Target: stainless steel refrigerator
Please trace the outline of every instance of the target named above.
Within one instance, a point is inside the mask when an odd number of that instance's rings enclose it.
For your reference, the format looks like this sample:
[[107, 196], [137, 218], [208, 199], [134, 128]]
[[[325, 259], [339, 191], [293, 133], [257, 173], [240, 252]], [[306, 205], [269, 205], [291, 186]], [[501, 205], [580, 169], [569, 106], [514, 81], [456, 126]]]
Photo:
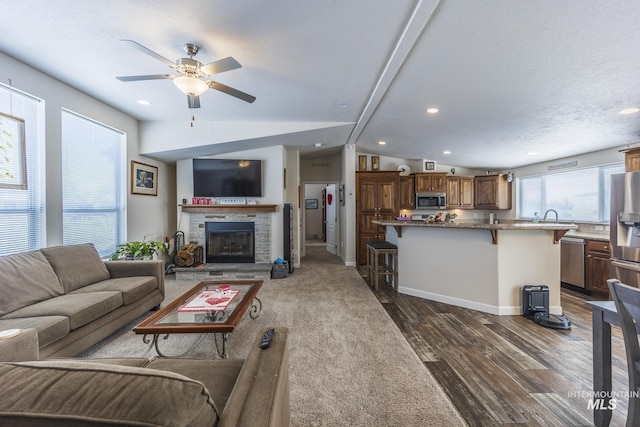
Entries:
[[629, 172], [621, 174], [611, 175], [610, 234], [612, 253], [610, 276], [618, 279], [629, 286], [640, 287], [640, 172]]

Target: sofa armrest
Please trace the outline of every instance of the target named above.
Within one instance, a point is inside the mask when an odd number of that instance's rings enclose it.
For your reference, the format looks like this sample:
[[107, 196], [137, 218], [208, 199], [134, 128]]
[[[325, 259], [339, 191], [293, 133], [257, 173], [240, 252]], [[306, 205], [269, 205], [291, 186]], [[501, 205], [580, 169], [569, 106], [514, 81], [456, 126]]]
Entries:
[[34, 361], [39, 359], [39, 343], [36, 329], [30, 328], [28, 329], [22, 329], [18, 335], [8, 338], [0, 339], [0, 362], [11, 362]]
[[158, 283], [158, 288], [162, 295], [165, 295], [164, 281], [165, 275], [165, 264], [163, 260], [137, 260], [135, 261], [104, 261], [105, 264], [112, 278], [116, 278], [136, 276], [155, 276]]
[[290, 416], [289, 407], [290, 400], [289, 391], [289, 379], [288, 328], [276, 327], [274, 333], [270, 347], [264, 350], [259, 347], [262, 337], [267, 328], [260, 331], [248, 354], [221, 416], [218, 427], [245, 426], [257, 427], [272, 426], [284, 427], [289, 425]]

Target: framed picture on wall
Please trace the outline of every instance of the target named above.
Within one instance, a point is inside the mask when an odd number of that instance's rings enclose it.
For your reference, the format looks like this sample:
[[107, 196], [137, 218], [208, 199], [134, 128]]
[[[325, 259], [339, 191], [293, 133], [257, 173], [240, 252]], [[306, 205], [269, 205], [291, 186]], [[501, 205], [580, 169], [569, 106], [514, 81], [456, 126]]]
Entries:
[[306, 199], [305, 202], [305, 208], [308, 209], [317, 209], [318, 207], [318, 199]]
[[24, 119], [1, 113], [0, 114], [0, 188], [23, 190], [27, 190], [26, 150], [25, 133], [25, 123]]
[[372, 171], [379, 171], [379, 160], [380, 162], [379, 156], [372, 156], [371, 161]]
[[154, 166], [135, 161], [131, 161], [131, 193], [134, 194], [157, 196], [158, 168]]
[[366, 171], [367, 169], [367, 156], [365, 155], [360, 155], [359, 158], [359, 171]]
[[435, 170], [435, 162], [431, 161], [425, 161], [425, 167], [424, 169], [428, 171], [432, 171]]

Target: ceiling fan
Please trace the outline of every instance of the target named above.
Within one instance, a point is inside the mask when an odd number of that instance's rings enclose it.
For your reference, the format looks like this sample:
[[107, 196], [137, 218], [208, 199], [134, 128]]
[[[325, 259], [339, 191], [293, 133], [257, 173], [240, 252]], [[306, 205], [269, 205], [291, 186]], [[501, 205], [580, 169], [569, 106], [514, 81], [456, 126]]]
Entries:
[[241, 68], [241, 64], [232, 57], [224, 58], [207, 64], [203, 64], [192, 58], [197, 54], [199, 47], [190, 43], [184, 44], [184, 50], [190, 58], [181, 58], [173, 62], [140, 44], [132, 40], [122, 39], [133, 47], [150, 56], [161, 61], [176, 71], [180, 75], [164, 74], [153, 75], [121, 76], [116, 78], [121, 81], [126, 82], [148, 80], [170, 79], [187, 96], [189, 109], [200, 108], [199, 96], [211, 88], [235, 97], [249, 103], [253, 103], [256, 98], [246, 93], [212, 80], [204, 80], [215, 74]]

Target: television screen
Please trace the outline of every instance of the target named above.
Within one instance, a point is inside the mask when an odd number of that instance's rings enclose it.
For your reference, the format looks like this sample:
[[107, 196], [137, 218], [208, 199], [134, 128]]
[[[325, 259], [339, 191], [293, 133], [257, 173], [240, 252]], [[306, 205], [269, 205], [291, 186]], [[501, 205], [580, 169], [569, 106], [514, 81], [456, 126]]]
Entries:
[[194, 197], [262, 197], [262, 160], [207, 159], [193, 159]]

